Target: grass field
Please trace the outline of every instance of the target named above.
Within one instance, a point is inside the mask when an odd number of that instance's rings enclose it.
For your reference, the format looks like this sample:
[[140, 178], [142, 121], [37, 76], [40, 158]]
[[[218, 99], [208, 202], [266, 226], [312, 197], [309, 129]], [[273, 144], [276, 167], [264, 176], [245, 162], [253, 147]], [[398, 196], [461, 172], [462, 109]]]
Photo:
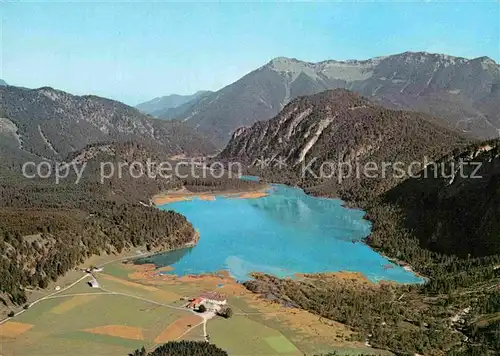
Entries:
[[98, 289], [89, 288], [88, 281], [87, 279], [79, 282], [75, 285], [69, 289], [63, 291], [57, 294], [60, 296], [65, 295], [81, 294], [81, 293], [85, 294], [102, 293], [102, 291]]
[[[196, 279], [191, 282], [131, 279], [132, 266], [117, 262], [105, 266], [104, 272], [96, 275], [101, 288], [90, 288], [87, 283], [90, 277], [75, 284], [71, 287], [35, 304], [26, 311], [0, 326], [0, 356], [82, 355], [125, 355], [143, 346], [149, 349], [168, 341], [178, 339], [203, 341], [204, 337], [202, 318], [181, 307], [186, 303], [180, 296], [197, 296], [201, 291], [216, 287], [214, 280]], [[212, 343], [227, 351], [230, 355], [253, 356], [263, 355], [290, 356], [323, 353], [334, 350], [353, 356], [360, 351], [373, 351], [366, 348], [338, 347], [331, 342], [334, 329], [320, 330], [310, 326], [317, 325], [317, 317], [311, 315], [304, 325], [283, 317], [283, 310], [276, 306], [271, 308], [255, 302], [241, 286], [220, 287], [220, 292], [228, 294], [228, 301], [236, 315], [229, 319], [216, 317], [207, 321], [206, 329]]]
[[222, 319], [214, 319], [208, 325], [208, 332], [212, 341], [231, 355], [275, 355], [279, 354], [296, 355], [303, 355], [295, 346], [276, 330], [267, 327], [244, 316], [234, 316], [229, 322]]
[[128, 274], [131, 272], [125, 268], [122, 263], [113, 263], [115, 264], [110, 264], [105, 266], [105, 270], [106, 274], [117, 277], [117, 278], [128, 279]]
[[136, 348], [144, 345], [151, 347], [155, 345], [154, 341], [158, 334], [168, 326], [176, 321], [192, 314], [187, 311], [175, 310], [142, 300], [120, 295], [98, 294], [92, 293], [88, 295], [72, 296], [50, 299], [42, 301], [19, 316], [14, 318], [16, 323], [33, 326], [17, 337], [0, 336], [2, 355], [40, 355], [45, 354], [37, 347], [46, 345], [53, 355], [90, 355], [125, 355]]

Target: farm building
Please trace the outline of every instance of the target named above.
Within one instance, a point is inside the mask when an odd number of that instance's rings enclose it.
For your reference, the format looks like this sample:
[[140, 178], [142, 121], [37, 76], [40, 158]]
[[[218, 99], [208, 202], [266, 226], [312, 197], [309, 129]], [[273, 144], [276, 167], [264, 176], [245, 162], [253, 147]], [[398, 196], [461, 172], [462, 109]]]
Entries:
[[200, 305], [204, 305], [207, 309], [212, 310], [219, 310], [221, 306], [226, 305], [228, 299], [223, 295], [219, 293], [213, 292], [205, 292], [196, 298], [191, 300], [189, 304], [185, 307], [195, 309], [199, 307]]
[[219, 293], [215, 292], [206, 292], [202, 294], [201, 294], [199, 298], [200, 298], [204, 301], [215, 305], [225, 305], [227, 302], [227, 298], [223, 295]]

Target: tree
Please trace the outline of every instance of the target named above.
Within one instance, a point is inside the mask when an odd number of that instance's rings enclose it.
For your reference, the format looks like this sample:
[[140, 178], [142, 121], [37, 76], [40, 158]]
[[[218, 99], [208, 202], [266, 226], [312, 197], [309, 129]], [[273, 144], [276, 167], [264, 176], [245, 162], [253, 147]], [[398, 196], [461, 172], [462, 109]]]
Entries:
[[41, 279], [39, 282], [39, 287], [43, 289], [47, 288], [48, 286], [48, 281], [45, 279]]
[[144, 348], [144, 347], [129, 354], [129, 356], [191, 356], [195, 355], [200, 356], [227, 356], [228, 354], [223, 350], [214, 345], [207, 342], [195, 341], [172, 341], [160, 346], [148, 354]]
[[230, 307], [226, 307], [219, 310], [218, 315], [219, 315], [227, 319], [228, 318], [232, 317], [233, 313], [232, 309]]
[[205, 305], [201, 304], [198, 308], [198, 312], [202, 313], [206, 312], [207, 309], [206, 309]]
[[129, 354], [129, 356], [147, 356], [148, 354], [144, 346], [140, 349], [138, 349], [134, 351], [135, 352]]

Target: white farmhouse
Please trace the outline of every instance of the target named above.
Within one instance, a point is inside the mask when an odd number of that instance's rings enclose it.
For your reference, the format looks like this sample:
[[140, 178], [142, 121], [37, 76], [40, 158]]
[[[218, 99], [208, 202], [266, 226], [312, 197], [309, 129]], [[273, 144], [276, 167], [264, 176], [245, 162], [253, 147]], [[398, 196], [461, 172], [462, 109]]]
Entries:
[[221, 306], [227, 304], [227, 298], [223, 295], [219, 293], [215, 292], [206, 292], [200, 295], [200, 299], [208, 303]]

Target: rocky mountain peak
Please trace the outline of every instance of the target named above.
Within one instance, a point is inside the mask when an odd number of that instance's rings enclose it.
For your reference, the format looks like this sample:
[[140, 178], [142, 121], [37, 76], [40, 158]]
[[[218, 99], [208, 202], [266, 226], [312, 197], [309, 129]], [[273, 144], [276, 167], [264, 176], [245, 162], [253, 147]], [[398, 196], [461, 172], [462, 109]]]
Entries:
[[470, 59], [426, 52], [406, 52], [363, 60], [329, 60], [313, 63], [285, 57], [275, 58], [260, 68], [246, 75], [232, 84], [177, 112], [173, 118], [183, 121], [205, 134], [220, 147], [226, 143], [236, 128], [250, 125], [260, 120], [267, 120], [274, 116], [295, 98], [318, 93], [330, 89], [343, 88], [356, 92], [379, 104], [394, 109], [418, 111], [446, 119], [450, 125], [483, 139], [495, 136], [500, 126], [500, 89], [500, 66], [488, 58]]
[[[381, 162], [411, 161], [424, 156], [434, 158], [466, 142], [456, 131], [448, 129], [441, 120], [417, 113], [385, 109], [357, 94], [343, 89], [323, 91], [314, 95], [301, 97], [291, 101], [279, 114], [269, 121], [259, 121], [252, 126], [238, 129], [220, 155], [222, 159], [244, 161], [251, 165], [263, 157], [272, 163], [280, 162], [280, 169], [286, 168], [298, 172], [305, 166], [323, 169], [324, 162], [331, 166], [340, 162], [353, 165], [372, 161]], [[370, 184], [377, 194], [397, 184], [397, 177], [376, 181], [351, 180], [346, 186], [337, 188], [355, 192], [358, 185]], [[325, 182], [318, 180], [315, 185], [335, 183], [336, 180], [329, 179]]]
[[497, 64], [494, 60], [487, 56], [484, 56], [480, 57], [476, 58], [476, 59], [482, 61], [480, 62], [493, 65], [497, 65]]
[[334, 111], [341, 107], [346, 107], [356, 105], [371, 106], [373, 104], [358, 94], [354, 92], [339, 88], [340, 89], [327, 90], [313, 95], [300, 97], [293, 100], [287, 107], [310, 107], [319, 108], [322, 110]]
[[202, 97], [212, 92], [202, 90], [190, 95], [185, 95], [173, 94], [165, 96], [158, 97], [146, 102], [141, 103], [136, 106], [137, 109], [144, 113], [160, 117], [171, 109], [174, 109], [190, 103], [197, 100]]

